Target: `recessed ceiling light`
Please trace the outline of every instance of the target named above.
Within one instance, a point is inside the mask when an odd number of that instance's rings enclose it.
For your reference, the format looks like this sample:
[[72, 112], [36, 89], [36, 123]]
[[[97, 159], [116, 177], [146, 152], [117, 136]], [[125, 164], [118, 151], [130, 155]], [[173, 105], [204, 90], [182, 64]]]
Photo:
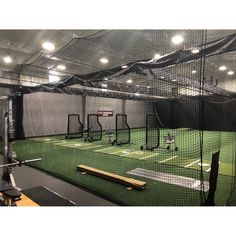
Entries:
[[196, 74], [198, 72], [196, 70], [192, 70], [192, 74]]
[[161, 79], [164, 79], [166, 77], [162, 76], [161, 75]]
[[57, 68], [61, 70], [65, 70], [67, 68], [63, 65], [58, 65]]
[[100, 61], [101, 63], [105, 64], [109, 62], [110, 61], [106, 58], [101, 58]]
[[234, 73], [234, 71], [230, 71], [226, 74], [231, 75], [235, 74]]
[[104, 78], [105, 81], [108, 81], [108, 78]]
[[140, 93], [136, 92], [135, 94], [136, 96], [140, 96]]
[[219, 68], [220, 71], [224, 71], [228, 68], [227, 67], [223, 65], [219, 67]]
[[172, 38], [172, 43], [177, 44], [177, 45], [182, 43], [184, 40], [184, 39], [181, 35], [177, 35], [173, 37]]
[[156, 59], [158, 59], [162, 56], [158, 53], [154, 55], [155, 60]]
[[200, 53], [198, 52], [201, 50], [198, 49], [194, 49], [190, 51], [194, 54]]
[[43, 48], [48, 51], [53, 51], [55, 49], [55, 45], [53, 43], [49, 42], [44, 42], [42, 45]]
[[58, 82], [59, 80], [59, 76], [53, 75], [49, 75], [49, 83]]
[[3, 59], [6, 64], [7, 62], [7, 64], [12, 62], [12, 60], [10, 56], [5, 56], [7, 57], [3, 57], [5, 58]]
[[126, 82], [130, 84], [133, 83], [133, 80], [129, 79], [126, 81]]
[[120, 67], [124, 69], [128, 67], [127, 65], [123, 65], [124, 66]]
[[172, 82], [176, 82], [176, 79], [172, 79]]

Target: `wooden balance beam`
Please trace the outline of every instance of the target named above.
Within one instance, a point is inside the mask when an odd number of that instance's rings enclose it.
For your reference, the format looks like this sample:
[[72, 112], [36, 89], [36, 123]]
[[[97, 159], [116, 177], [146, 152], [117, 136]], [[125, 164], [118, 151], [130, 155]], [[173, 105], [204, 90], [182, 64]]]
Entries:
[[88, 173], [92, 175], [98, 176], [124, 185], [134, 189], [143, 190], [145, 189], [146, 182], [130, 178], [125, 177], [120, 175], [118, 175], [108, 172], [98, 169], [94, 168], [84, 165], [78, 165], [77, 168], [78, 171]]

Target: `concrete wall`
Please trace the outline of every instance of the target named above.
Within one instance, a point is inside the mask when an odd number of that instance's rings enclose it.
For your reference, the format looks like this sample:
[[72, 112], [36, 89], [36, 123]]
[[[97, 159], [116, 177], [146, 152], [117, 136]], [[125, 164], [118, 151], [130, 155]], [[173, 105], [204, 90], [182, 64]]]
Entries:
[[100, 117], [99, 120], [102, 125], [103, 129], [104, 130], [109, 128], [115, 129], [115, 115], [119, 113], [122, 113], [122, 100], [120, 99], [107, 98], [97, 97], [93, 97], [90, 96], [86, 97], [86, 121], [87, 119], [87, 114], [91, 114], [93, 113], [97, 114], [97, 111], [100, 110], [112, 110], [113, 112], [113, 117]]
[[128, 123], [131, 129], [132, 128], [136, 128], [145, 127], [146, 118], [146, 114], [152, 113], [153, 111], [153, 103], [142, 101], [140, 101], [126, 100], [125, 105], [125, 112], [127, 115], [128, 119]]
[[37, 136], [41, 136], [61, 134], [65, 134], [67, 131], [67, 116], [71, 113], [80, 114], [82, 122], [83, 120], [83, 114], [85, 118], [84, 126], [86, 127], [87, 123], [87, 114], [97, 114], [97, 110], [111, 110], [114, 112], [113, 117], [101, 117], [99, 118], [104, 130], [110, 127], [115, 130], [115, 116], [116, 114], [125, 112], [128, 117], [128, 122], [131, 128], [140, 127], [145, 127], [145, 114], [152, 112], [152, 104], [147, 102], [127, 100], [126, 101], [119, 99], [96, 97], [87, 96], [85, 99], [85, 104], [84, 115], [82, 104], [83, 101], [82, 96], [71, 95], [50, 93], [39, 92], [39, 93], [24, 95], [24, 105], [23, 123], [25, 135], [26, 137]]
[[24, 115], [23, 123], [25, 135], [26, 137], [33, 136], [64, 134], [67, 132], [67, 118], [68, 114], [73, 113], [77, 113], [81, 114], [82, 110], [82, 97], [80, 96], [62, 94], [48, 93], [39, 92], [39, 93], [24, 95]]

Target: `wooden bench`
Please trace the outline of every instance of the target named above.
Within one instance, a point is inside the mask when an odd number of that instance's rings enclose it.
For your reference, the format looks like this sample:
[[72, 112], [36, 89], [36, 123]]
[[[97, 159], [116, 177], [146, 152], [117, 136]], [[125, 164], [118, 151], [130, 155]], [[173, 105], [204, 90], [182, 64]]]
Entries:
[[78, 171], [88, 173], [92, 175], [98, 176], [124, 185], [134, 189], [143, 190], [145, 189], [146, 182], [145, 182], [131, 178], [130, 178], [115, 174], [109, 172], [94, 168], [84, 165], [78, 165], [77, 168]]

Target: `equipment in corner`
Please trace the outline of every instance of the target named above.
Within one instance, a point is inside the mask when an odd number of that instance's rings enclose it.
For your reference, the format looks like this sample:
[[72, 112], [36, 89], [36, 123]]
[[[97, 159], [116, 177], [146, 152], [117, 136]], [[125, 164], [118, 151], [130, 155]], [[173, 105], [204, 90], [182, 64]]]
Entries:
[[127, 115], [125, 114], [116, 114], [116, 137], [114, 141], [113, 140], [112, 145], [120, 145], [129, 144], [130, 142], [130, 128], [127, 121]]
[[68, 139], [82, 138], [83, 136], [83, 125], [80, 121], [80, 115], [78, 114], [70, 114], [68, 115], [67, 130], [67, 134], [65, 138]]
[[169, 133], [165, 136], [163, 136], [164, 138], [164, 142], [166, 145], [166, 147], [161, 147], [160, 144], [160, 128], [158, 118], [156, 114], [152, 113], [146, 115], [146, 128], [145, 126], [146, 131], [146, 135], [145, 144], [140, 147], [141, 150], [145, 150], [144, 149], [152, 151], [155, 149], [159, 148], [160, 149], [165, 149], [169, 151], [171, 150], [178, 151], [178, 147], [176, 147], [176, 146], [172, 148], [173, 145], [175, 145], [175, 136]]
[[19, 189], [16, 185], [13, 174], [13, 168], [16, 166], [20, 166], [27, 163], [41, 160], [41, 158], [34, 159], [30, 160], [18, 161], [16, 158], [16, 154], [13, 149], [13, 143], [15, 136], [14, 124], [13, 117], [13, 99], [20, 95], [19, 93], [15, 93], [10, 95], [0, 97], [1, 100], [4, 100], [4, 107], [5, 107], [4, 111], [0, 113], [1, 117], [0, 118], [0, 140], [2, 149], [0, 151], [3, 155], [3, 160], [4, 164], [0, 166], [3, 170], [2, 178], [0, 184], [0, 191], [1, 195], [0, 200], [0, 206], [16, 206], [16, 201], [20, 201], [21, 193]]

